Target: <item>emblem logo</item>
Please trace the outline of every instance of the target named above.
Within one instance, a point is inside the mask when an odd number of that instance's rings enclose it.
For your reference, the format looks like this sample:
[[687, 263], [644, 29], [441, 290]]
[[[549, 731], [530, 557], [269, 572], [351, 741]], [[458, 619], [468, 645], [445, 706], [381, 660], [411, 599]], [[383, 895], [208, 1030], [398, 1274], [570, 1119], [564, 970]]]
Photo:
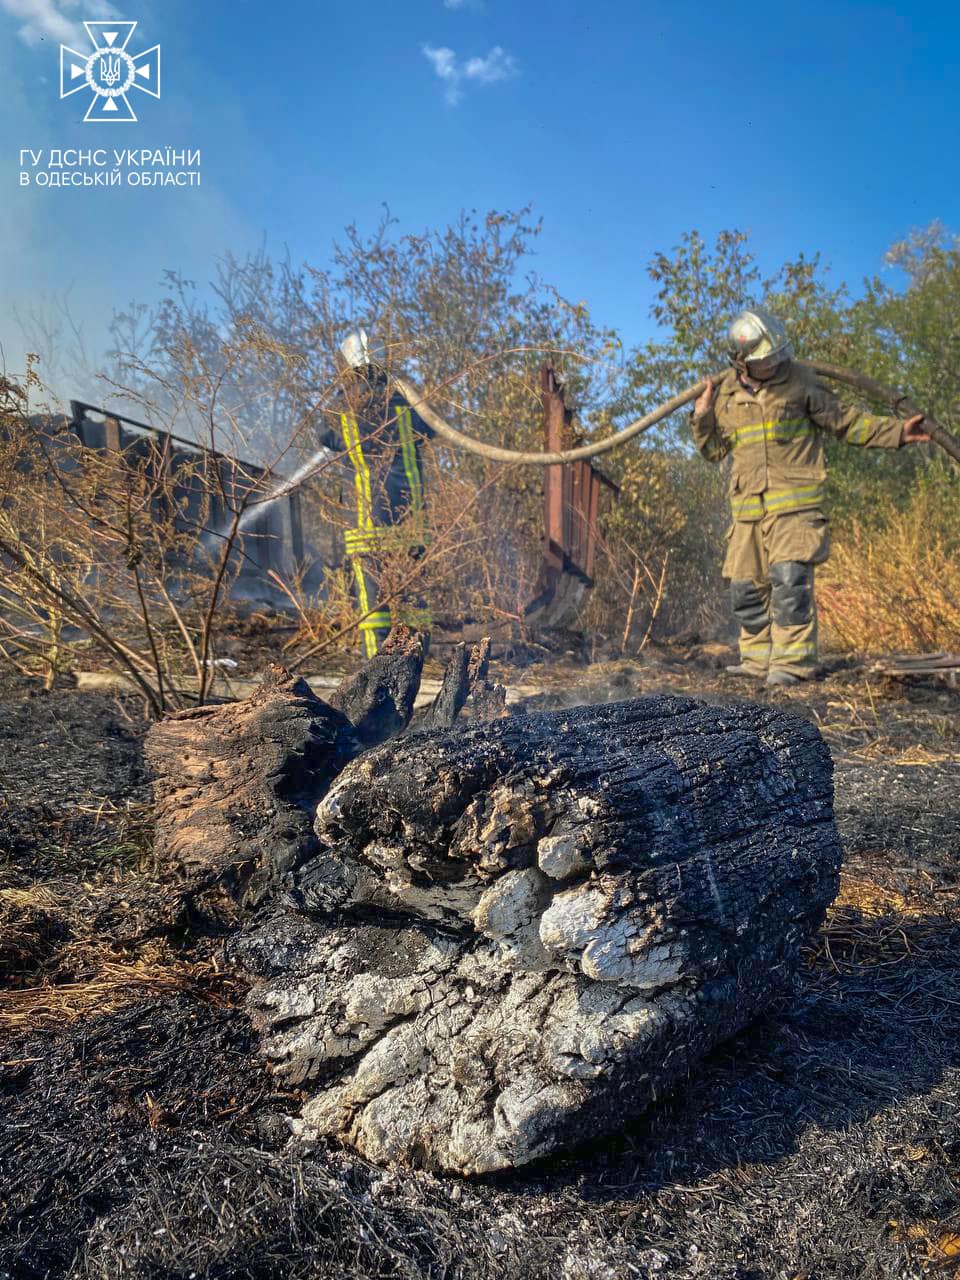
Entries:
[[86, 21], [84, 26], [93, 46], [93, 52], [79, 52], [64, 45], [60, 46], [60, 98], [64, 99], [85, 89], [92, 91], [93, 96], [84, 118], [84, 122], [136, 122], [137, 118], [127, 94], [135, 89], [160, 99], [160, 48], [159, 44], [133, 57], [126, 51], [138, 22]]

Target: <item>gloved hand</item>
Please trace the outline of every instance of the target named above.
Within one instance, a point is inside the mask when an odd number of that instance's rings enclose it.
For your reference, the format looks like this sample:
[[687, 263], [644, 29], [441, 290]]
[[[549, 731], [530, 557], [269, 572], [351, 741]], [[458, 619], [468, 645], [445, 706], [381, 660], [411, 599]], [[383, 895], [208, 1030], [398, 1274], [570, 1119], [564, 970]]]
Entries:
[[902, 445], [928, 442], [932, 438], [925, 432], [920, 427], [924, 420], [924, 415], [918, 414], [905, 421], [902, 429], [901, 440]]

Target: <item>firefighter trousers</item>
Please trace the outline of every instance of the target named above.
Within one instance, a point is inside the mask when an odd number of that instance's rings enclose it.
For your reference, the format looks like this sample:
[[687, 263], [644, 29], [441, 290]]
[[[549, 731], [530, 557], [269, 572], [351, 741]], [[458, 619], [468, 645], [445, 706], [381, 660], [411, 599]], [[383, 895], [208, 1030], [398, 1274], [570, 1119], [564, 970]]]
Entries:
[[814, 568], [829, 556], [829, 525], [819, 508], [782, 514], [767, 514], [757, 521], [734, 521], [729, 531], [723, 575], [730, 580], [731, 605], [740, 627], [739, 644], [741, 663], [745, 670], [761, 677], [776, 669], [804, 679], [815, 675], [818, 667], [817, 618], [814, 590]]

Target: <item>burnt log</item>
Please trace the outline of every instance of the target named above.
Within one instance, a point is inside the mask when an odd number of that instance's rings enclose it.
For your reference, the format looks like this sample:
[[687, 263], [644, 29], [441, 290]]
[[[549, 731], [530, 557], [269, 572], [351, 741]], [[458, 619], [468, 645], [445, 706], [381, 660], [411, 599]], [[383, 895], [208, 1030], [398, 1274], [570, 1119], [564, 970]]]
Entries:
[[154, 855], [165, 876], [193, 895], [209, 893], [245, 907], [257, 905], [286, 871], [316, 848], [313, 824], [317, 804], [342, 766], [361, 749], [349, 719], [317, 698], [306, 683], [278, 666], [268, 667], [260, 687], [244, 702], [197, 708], [171, 715], [153, 726], [146, 737], [145, 754], [154, 776], [155, 818]]
[[664, 697], [470, 724], [459, 730], [413, 733], [366, 753], [346, 767], [317, 810], [318, 851], [288, 878], [287, 908], [234, 943], [234, 955], [256, 978], [249, 1005], [271, 1068], [310, 1093], [293, 1130], [306, 1140], [333, 1136], [375, 1160], [473, 1174], [514, 1166], [620, 1127], [782, 994], [837, 888], [841, 849], [832, 817], [832, 760], [815, 726], [771, 706], [716, 707]]

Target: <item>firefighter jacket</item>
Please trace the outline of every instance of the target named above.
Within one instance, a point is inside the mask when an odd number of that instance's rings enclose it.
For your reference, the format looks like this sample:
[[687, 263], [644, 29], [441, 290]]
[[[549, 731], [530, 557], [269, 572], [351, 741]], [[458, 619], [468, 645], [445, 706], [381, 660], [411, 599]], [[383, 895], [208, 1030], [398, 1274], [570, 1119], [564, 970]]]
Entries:
[[735, 369], [729, 370], [716, 388], [711, 406], [701, 415], [692, 417], [693, 436], [698, 449], [710, 461], [718, 462], [732, 454], [729, 488], [733, 520], [753, 522], [768, 516], [816, 508], [822, 505], [826, 475], [823, 433], [857, 446], [899, 448], [903, 423], [898, 419], [869, 414], [857, 407], [845, 407], [804, 368], [790, 361], [754, 392], [742, 383]]

